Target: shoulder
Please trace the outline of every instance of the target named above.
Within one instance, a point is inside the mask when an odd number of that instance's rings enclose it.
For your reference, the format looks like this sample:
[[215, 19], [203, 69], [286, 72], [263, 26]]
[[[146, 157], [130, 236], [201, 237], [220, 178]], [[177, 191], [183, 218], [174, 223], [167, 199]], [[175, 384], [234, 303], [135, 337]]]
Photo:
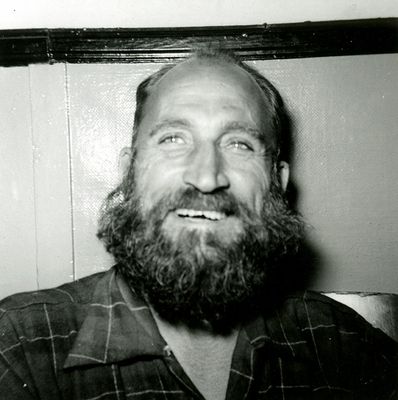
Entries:
[[398, 314], [395, 307], [398, 303], [398, 295], [392, 295], [380, 294], [376, 296], [373, 294], [335, 293], [329, 297], [320, 293], [311, 291], [300, 292], [287, 297], [287, 306], [295, 309], [302, 316], [306, 316], [305, 320], [320, 320], [325, 323], [329, 322], [361, 329], [367, 328], [377, 330], [374, 326], [380, 327], [392, 337], [396, 338], [396, 318]]
[[79, 308], [83, 308], [86, 304], [90, 303], [97, 282], [103, 277], [105, 273], [97, 273], [70, 283], [65, 284], [54, 288], [36, 291], [18, 293], [7, 297], [0, 301], [0, 327], [3, 327], [11, 322], [15, 325], [21, 326], [31, 324], [36, 324], [41, 320], [45, 320], [45, 313], [57, 314], [58, 312], [66, 318], [69, 313], [75, 313]]
[[69, 340], [73, 340], [87, 314], [88, 308], [97, 284], [107, 272], [92, 275], [76, 281], [55, 288], [15, 294], [6, 298], [0, 302], [0, 355], [12, 356], [15, 360], [23, 360], [26, 351], [36, 352], [41, 351], [44, 357], [45, 351], [43, 346], [57, 337], [57, 345], [70, 348]]
[[297, 334], [308, 346], [323, 375], [336, 386], [342, 386], [355, 388], [356, 392], [363, 394], [362, 398], [390, 398], [384, 396], [379, 397], [373, 394], [379, 394], [384, 390], [388, 393], [393, 392], [396, 388], [398, 369], [398, 343], [380, 330], [375, 328], [354, 310], [347, 306], [319, 293], [308, 291], [289, 296], [281, 308], [280, 313], [285, 320], [289, 321], [290, 326], [297, 325]]
[[344, 359], [348, 357], [352, 360], [357, 359], [364, 363], [367, 356], [369, 362], [375, 357], [384, 357], [394, 363], [398, 363], [398, 343], [379, 329], [374, 327], [353, 309], [322, 294], [310, 291], [293, 294], [287, 298], [280, 311], [281, 315], [292, 324], [296, 325], [298, 330], [317, 351], [324, 353], [326, 357], [332, 356]]
[[374, 327], [353, 309], [322, 294], [310, 291], [305, 291], [288, 297], [283, 307], [285, 313], [293, 319], [307, 339], [319, 353], [323, 353], [325, 357], [339, 358], [340, 361], [345, 360], [346, 364], [358, 367], [358, 362], [362, 368], [372, 365], [377, 359], [382, 364], [398, 367], [398, 343], [379, 329]]
[[283, 305], [283, 309], [289, 313], [294, 313], [296, 318], [301, 321], [304, 327], [312, 327], [319, 326], [319, 328], [336, 325], [338, 327], [345, 326], [353, 328], [357, 327], [361, 329], [370, 326], [366, 320], [350, 307], [320, 293], [308, 291], [295, 293], [287, 297], [286, 301]]

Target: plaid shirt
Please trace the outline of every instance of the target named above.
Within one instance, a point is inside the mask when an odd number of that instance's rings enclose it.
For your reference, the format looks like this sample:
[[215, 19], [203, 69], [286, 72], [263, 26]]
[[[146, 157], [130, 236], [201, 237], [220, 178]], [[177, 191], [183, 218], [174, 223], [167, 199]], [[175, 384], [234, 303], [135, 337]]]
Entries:
[[[159, 333], [148, 306], [137, 298], [132, 306], [124, 301], [115, 279], [115, 268], [107, 272], [94, 275], [58, 288], [12, 296], [0, 303], [0, 399], [66, 399], [102, 400], [115, 399], [204, 399], [188, 378]], [[226, 399], [295, 399], [387, 399], [396, 397], [397, 368], [395, 342], [368, 324], [352, 310], [316, 293], [307, 292], [287, 298], [282, 307], [266, 318], [262, 317], [241, 329], [233, 356]]]

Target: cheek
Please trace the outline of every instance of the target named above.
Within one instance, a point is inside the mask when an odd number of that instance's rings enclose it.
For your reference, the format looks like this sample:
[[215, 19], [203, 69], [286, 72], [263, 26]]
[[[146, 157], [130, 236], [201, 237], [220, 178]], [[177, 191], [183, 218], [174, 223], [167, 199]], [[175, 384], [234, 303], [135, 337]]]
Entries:
[[137, 159], [137, 165], [141, 166], [135, 170], [135, 180], [137, 187], [137, 191], [141, 199], [143, 209], [148, 210], [164, 196], [171, 193], [173, 188], [177, 188], [179, 180], [178, 178], [179, 174], [179, 169], [176, 167], [171, 165], [165, 166], [159, 159], [151, 158], [150, 163], [143, 158], [142, 160]]
[[270, 180], [271, 173], [262, 164], [260, 165], [237, 169], [231, 174], [232, 182], [231, 188], [234, 192], [235, 195], [247, 204], [258, 213], [261, 213], [264, 198], [269, 191], [271, 179]]

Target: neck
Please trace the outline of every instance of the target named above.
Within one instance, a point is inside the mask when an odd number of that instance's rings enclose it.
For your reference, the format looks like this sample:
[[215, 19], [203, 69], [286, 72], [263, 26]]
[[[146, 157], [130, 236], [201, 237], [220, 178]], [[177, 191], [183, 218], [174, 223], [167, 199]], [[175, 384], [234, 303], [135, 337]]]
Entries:
[[183, 336], [191, 338], [194, 340], [206, 340], [206, 338], [210, 338], [212, 340], [219, 340], [224, 341], [229, 339], [227, 338], [235, 337], [239, 331], [239, 327], [232, 329], [227, 332], [223, 333], [216, 332], [212, 329], [210, 324], [204, 322], [201, 328], [193, 328], [182, 323], [175, 324], [169, 322], [163, 318], [150, 306], [151, 311], [157, 325], [161, 333], [164, 332], [178, 332], [180, 336]]
[[[183, 370], [206, 400], [224, 400], [226, 395], [232, 359], [233, 354], [239, 332], [238, 328], [232, 330], [225, 334], [220, 334], [216, 333], [210, 329], [194, 329], [182, 324], [172, 324], [161, 318], [151, 307], [151, 311], [159, 331], [165, 341], [171, 349], [175, 357], [180, 364]], [[131, 299], [132, 295], [131, 290], [125, 281], [117, 277], [117, 283], [126, 302], [131, 304]]]
[[225, 399], [233, 353], [236, 344], [238, 333], [238, 329], [233, 330], [227, 334], [218, 334], [206, 329], [193, 329], [181, 324], [177, 325], [171, 324], [163, 319], [152, 309], [153, 315], [159, 330], [162, 336], [170, 347], [174, 355], [187, 375], [206, 399], [217, 400]]

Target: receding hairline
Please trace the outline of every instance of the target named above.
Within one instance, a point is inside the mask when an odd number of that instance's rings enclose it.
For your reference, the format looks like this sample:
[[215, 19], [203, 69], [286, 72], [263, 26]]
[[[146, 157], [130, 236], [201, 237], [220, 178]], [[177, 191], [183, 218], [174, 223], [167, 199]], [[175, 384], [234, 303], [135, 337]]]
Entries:
[[[194, 53], [192, 56], [176, 64], [171, 64], [164, 66], [165, 72], [159, 76], [159, 78], [154, 80], [152, 84], [148, 88], [148, 98], [157, 87], [172, 73], [181, 68], [191, 65], [205, 68], [220, 67], [227, 67], [234, 68], [235, 70], [240, 72], [250, 80], [250, 82], [256, 86], [266, 104], [268, 104], [269, 100], [261, 87], [253, 76], [248, 70], [244, 68], [243, 64], [231, 57], [224, 54], [220, 57], [203, 57]], [[161, 68], [158, 72], [163, 70]]]
[[254, 67], [242, 61], [234, 54], [228, 51], [216, 49], [205, 49], [194, 52], [187, 58], [177, 63], [169, 64], [164, 65], [157, 71], [141, 82], [137, 90], [136, 105], [136, 111], [134, 121], [134, 129], [132, 141], [132, 148], [134, 146], [140, 124], [145, 113], [146, 104], [151, 95], [156, 89], [157, 85], [172, 71], [188, 63], [195, 63], [201, 66], [227, 66], [234, 67], [243, 72], [260, 92], [259, 95], [270, 113], [270, 118], [276, 142], [277, 159], [284, 152], [285, 142], [284, 132], [285, 128], [286, 113], [282, 99], [278, 91], [269, 80]]

